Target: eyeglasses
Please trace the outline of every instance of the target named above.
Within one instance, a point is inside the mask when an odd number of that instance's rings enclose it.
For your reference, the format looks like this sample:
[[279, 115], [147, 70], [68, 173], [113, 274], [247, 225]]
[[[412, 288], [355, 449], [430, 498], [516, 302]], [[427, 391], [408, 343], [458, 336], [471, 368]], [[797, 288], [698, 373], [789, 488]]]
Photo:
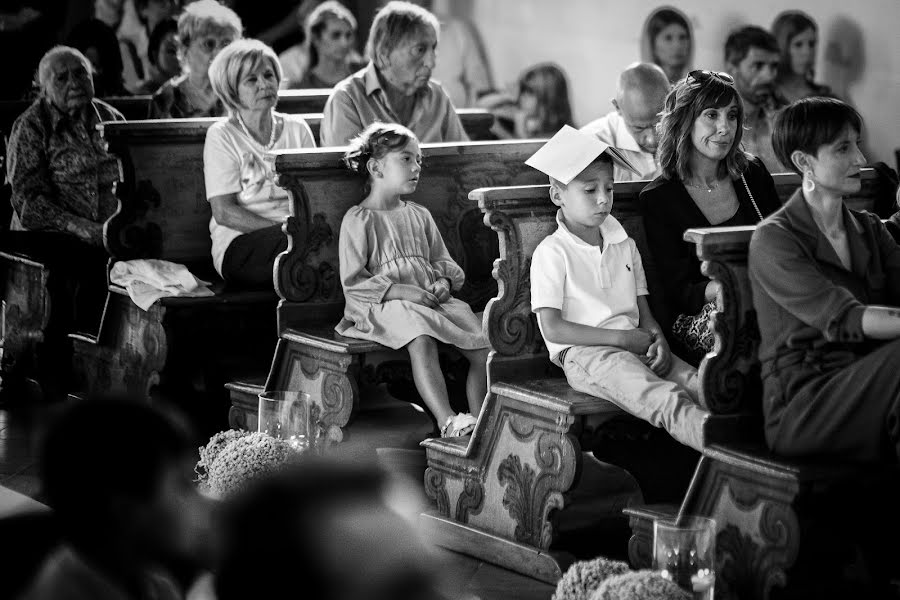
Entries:
[[688, 73], [688, 77], [701, 84], [706, 82], [714, 78], [719, 80], [729, 85], [733, 85], [735, 80], [730, 74], [723, 72], [715, 72], [707, 70], [695, 70]]

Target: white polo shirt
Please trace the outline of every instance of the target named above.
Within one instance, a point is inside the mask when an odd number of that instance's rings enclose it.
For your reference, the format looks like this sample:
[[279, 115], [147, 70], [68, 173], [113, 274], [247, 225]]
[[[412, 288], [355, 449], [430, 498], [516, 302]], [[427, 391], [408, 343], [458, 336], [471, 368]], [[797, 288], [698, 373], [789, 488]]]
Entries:
[[[558, 229], [542, 241], [534, 251], [530, 270], [531, 282], [531, 305], [534, 312], [541, 308], [553, 308], [561, 310], [563, 320], [599, 328], [626, 330], [638, 328], [640, 320], [637, 296], [648, 294], [646, 280], [640, 255], [635, 242], [613, 216], [609, 215], [599, 227], [604, 241], [602, 248], [588, 244], [570, 232], [561, 219], [561, 211], [557, 211]], [[557, 364], [559, 353], [573, 345], [551, 343], [545, 339], [551, 360]]]
[[582, 131], [594, 134], [603, 142], [620, 150], [642, 175], [639, 176], [627, 169], [614, 164], [614, 181], [625, 181], [652, 180], [662, 173], [656, 156], [643, 150], [628, 130], [622, 117], [617, 111], [613, 111], [608, 114], [587, 124], [580, 129]]

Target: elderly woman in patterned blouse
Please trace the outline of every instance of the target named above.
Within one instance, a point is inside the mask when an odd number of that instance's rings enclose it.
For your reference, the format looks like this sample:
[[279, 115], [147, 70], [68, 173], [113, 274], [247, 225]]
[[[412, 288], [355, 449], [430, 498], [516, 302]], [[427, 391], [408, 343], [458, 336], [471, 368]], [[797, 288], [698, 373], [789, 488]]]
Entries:
[[113, 107], [94, 97], [90, 63], [82, 53], [72, 47], [58, 46], [47, 52], [40, 62], [37, 74], [42, 94], [15, 122], [10, 135], [8, 175], [11, 183], [14, 212], [11, 224], [11, 230], [63, 232], [95, 247], [103, 247], [103, 223], [117, 208], [111, 185], [119, 179], [116, 159], [109, 155], [96, 127], [100, 122], [124, 120], [123, 116]]
[[[65, 334], [75, 331], [96, 334], [106, 292], [106, 254], [103, 241], [103, 224], [115, 211], [118, 205], [112, 189], [119, 176], [117, 160], [109, 154], [97, 128], [100, 122], [125, 120], [117, 110], [94, 97], [90, 63], [82, 53], [72, 47], [58, 46], [48, 51], [39, 63], [38, 76], [41, 92], [39, 97], [13, 124], [8, 147], [8, 175], [12, 190], [11, 199], [14, 211], [11, 221], [11, 231], [1, 243], [4, 249], [25, 254], [40, 261], [49, 268], [48, 288], [53, 307], [45, 333], [45, 347], [56, 352], [65, 344]], [[69, 363], [58, 354], [51, 354], [45, 362], [54, 371], [51, 379], [64, 383], [62, 370]]]

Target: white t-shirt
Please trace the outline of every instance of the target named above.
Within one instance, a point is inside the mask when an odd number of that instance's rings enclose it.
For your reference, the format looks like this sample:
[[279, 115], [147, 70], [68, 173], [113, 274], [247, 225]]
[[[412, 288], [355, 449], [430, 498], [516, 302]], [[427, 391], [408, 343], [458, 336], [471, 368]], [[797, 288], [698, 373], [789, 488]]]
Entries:
[[[541, 308], [555, 308], [561, 311], [563, 320], [599, 328], [629, 330], [639, 327], [640, 318], [637, 297], [648, 294], [646, 280], [639, 252], [634, 241], [614, 217], [608, 216], [600, 226], [603, 242], [602, 248], [588, 244], [570, 232], [561, 219], [561, 211], [557, 211], [558, 229], [539, 244], [533, 254], [530, 272], [531, 280], [531, 305], [534, 312]], [[551, 360], [558, 364], [558, 355], [573, 344], [555, 344], [545, 339]]]
[[[290, 205], [288, 191], [274, 184], [273, 158], [255, 140], [249, 139], [239, 126], [228, 119], [214, 123], [207, 131], [204, 149], [204, 174], [207, 199], [228, 194], [237, 194], [239, 205], [255, 214], [274, 221], [280, 221], [290, 215]], [[284, 128], [271, 150], [294, 149], [316, 147], [310, 128], [300, 116], [277, 113], [284, 121]], [[212, 242], [212, 257], [215, 268], [220, 274], [223, 257], [228, 246], [241, 232], [218, 224], [213, 216], [209, 226]]]
[[596, 135], [601, 141], [622, 151], [626, 158], [641, 172], [640, 176], [615, 164], [614, 169], [614, 181], [625, 181], [652, 180], [662, 173], [656, 156], [641, 149], [637, 142], [628, 130], [622, 117], [617, 111], [612, 111], [606, 115], [589, 123], [581, 128], [581, 130]]

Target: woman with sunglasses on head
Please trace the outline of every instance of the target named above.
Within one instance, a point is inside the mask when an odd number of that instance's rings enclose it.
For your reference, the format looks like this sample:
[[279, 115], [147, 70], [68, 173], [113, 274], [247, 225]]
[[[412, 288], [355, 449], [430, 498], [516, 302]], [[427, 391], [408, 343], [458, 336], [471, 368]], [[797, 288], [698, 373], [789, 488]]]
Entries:
[[900, 454], [900, 327], [900, 248], [875, 214], [847, 209], [842, 199], [861, 190], [860, 170], [866, 161], [859, 147], [862, 119], [857, 111], [838, 99], [817, 97], [801, 99], [783, 110], [774, 122], [773, 146], [779, 159], [803, 177], [803, 184], [780, 209], [757, 228], [750, 243], [748, 269], [759, 325], [766, 441], [774, 452], [788, 456], [826, 455], [867, 462], [896, 459]]
[[772, 177], [760, 160], [744, 152], [740, 146], [743, 122], [743, 104], [729, 74], [697, 70], [675, 85], [667, 97], [661, 124], [658, 158], [663, 172], [641, 192], [639, 201], [644, 218], [648, 244], [660, 274], [667, 310], [661, 321], [670, 333], [670, 342], [696, 364], [712, 346], [712, 337], [708, 330], [708, 318], [714, 306], [718, 286], [702, 274], [693, 246], [682, 240], [685, 229], [700, 227], [749, 225], [757, 223], [780, 206]]

